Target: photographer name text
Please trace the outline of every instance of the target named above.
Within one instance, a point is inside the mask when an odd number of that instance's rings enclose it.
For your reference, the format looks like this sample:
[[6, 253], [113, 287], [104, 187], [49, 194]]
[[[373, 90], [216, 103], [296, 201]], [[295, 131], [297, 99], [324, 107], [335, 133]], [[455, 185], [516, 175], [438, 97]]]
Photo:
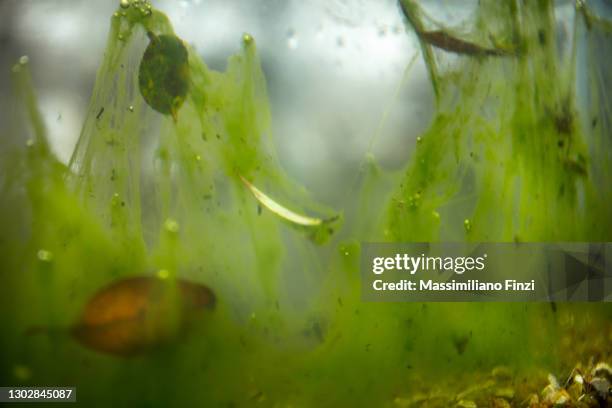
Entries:
[[[406, 254], [397, 254], [392, 257], [375, 257], [372, 261], [372, 273], [379, 276], [388, 271], [400, 271], [408, 273], [411, 277], [418, 273], [447, 272], [451, 271], [457, 275], [462, 275], [466, 272], [473, 271], [483, 271], [486, 267], [487, 254], [474, 257], [440, 257], [420, 255], [421, 256], [413, 256]], [[523, 282], [512, 279], [507, 279], [499, 281], [483, 281], [476, 279], [470, 279], [463, 281], [451, 280], [443, 282], [439, 282], [432, 279], [425, 279], [419, 278], [418, 280], [402, 279], [391, 282], [376, 278], [372, 283], [372, 288], [376, 291], [459, 291], [466, 292], [489, 291], [535, 291], [535, 280]]]

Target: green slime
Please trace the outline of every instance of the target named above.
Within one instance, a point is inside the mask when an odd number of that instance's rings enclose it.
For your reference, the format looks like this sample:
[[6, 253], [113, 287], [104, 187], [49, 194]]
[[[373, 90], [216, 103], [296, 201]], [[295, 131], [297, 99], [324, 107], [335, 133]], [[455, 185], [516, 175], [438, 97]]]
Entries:
[[[61, 165], [50, 152], [25, 61], [14, 67], [16, 109], [10, 132], [28, 139], [26, 146], [7, 146], [2, 158], [0, 215], [4, 233], [0, 242], [0, 315], [4, 324], [0, 370], [3, 385], [76, 385], [78, 401], [89, 406], [268, 406], [289, 407], [394, 406], [395, 397], [411, 395], [415, 378], [446, 379], [504, 364], [519, 370], [555, 369], [576, 363], [560, 360], [555, 348], [559, 330], [554, 310], [547, 304], [414, 304], [364, 303], [360, 302], [359, 241], [552, 241], [609, 240], [612, 234], [610, 164], [610, 105], [598, 83], [588, 83], [587, 112], [598, 117], [599, 126], [583, 126], [576, 104], [576, 43], [565, 60], [556, 54], [553, 2], [515, 2], [481, 1], [470, 37], [485, 42], [492, 32], [501, 43], [514, 43], [521, 52], [512, 57], [459, 57], [445, 70], [446, 53], [421, 43], [436, 95], [436, 111], [430, 128], [420, 138], [408, 168], [397, 174], [381, 170], [371, 156], [362, 167], [356, 205], [345, 209], [344, 220], [314, 228], [297, 226], [262, 208], [241, 180], [241, 176], [296, 212], [334, 220], [337, 212], [316, 202], [284, 174], [274, 153], [268, 97], [254, 38], [244, 34], [241, 52], [229, 59], [226, 72], [211, 71], [189, 46], [190, 89], [176, 121], [150, 108], [138, 91], [138, 66], [148, 42], [147, 33], [174, 35], [164, 14], [135, 7], [121, 8], [113, 15], [109, 38], [79, 141], [68, 167]], [[210, 285], [220, 301], [216, 310], [196, 331], [172, 346], [141, 358], [120, 359], [83, 348], [65, 333], [94, 292], [116, 278], [158, 272]], [[560, 305], [570, 310], [611, 321], [611, 310], [604, 305]], [[47, 335], [27, 336], [30, 326], [49, 326]], [[406, 0], [415, 20], [424, 23], [419, 8]], [[588, 49], [589, 33], [577, 15], [576, 30], [582, 28]], [[466, 340], [465, 351], [456, 346]]]

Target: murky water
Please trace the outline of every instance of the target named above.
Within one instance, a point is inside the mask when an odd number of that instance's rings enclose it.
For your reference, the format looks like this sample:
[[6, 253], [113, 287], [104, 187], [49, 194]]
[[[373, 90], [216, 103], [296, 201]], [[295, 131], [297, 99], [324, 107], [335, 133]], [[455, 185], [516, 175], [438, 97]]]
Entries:
[[[67, 163], [59, 159], [47, 133], [29, 73], [32, 62], [22, 59], [12, 68], [13, 110], [1, 133], [8, 135], [1, 151], [0, 315], [4, 324], [1, 340], [0, 385], [76, 385], [78, 402], [88, 406], [363, 406], [521, 406], [591, 398], [597, 363], [611, 363], [612, 309], [606, 304], [365, 303], [361, 300], [359, 266], [360, 242], [463, 241], [609, 241], [612, 229], [610, 167], [610, 110], [606, 48], [611, 35], [608, 21], [582, 8], [566, 20], [567, 4], [482, 1], [457, 26], [434, 22], [439, 5], [405, 0], [395, 9], [406, 29], [389, 29], [418, 43], [419, 54], [403, 59], [398, 91], [390, 92], [389, 107], [374, 116], [362, 158], [339, 180], [322, 172], [309, 176], [333, 187], [334, 193], [311, 194], [286, 168], [274, 124], [282, 110], [270, 105], [270, 83], [277, 79], [265, 69], [257, 35], [235, 28], [236, 52], [223, 67], [211, 68], [190, 43], [189, 32], [176, 33], [168, 17], [142, 0], [120, 4], [110, 17], [111, 27], [78, 142]], [[372, 146], [407, 118], [392, 113], [414, 65], [421, 64], [434, 110], [429, 125], [412, 140], [390, 143], [380, 151]], [[290, 51], [303, 47], [302, 34], [293, 28], [280, 39]], [[564, 381], [579, 364], [586, 386], [570, 389]], [[377, 41], [390, 33], [384, 26], [375, 32], [372, 53]], [[341, 147], [352, 143], [321, 131]], [[344, 35], [337, 35], [337, 47], [347, 47]], [[558, 40], [565, 29], [572, 40]], [[599, 393], [592, 404], [606, 404]], [[347, 68], [343, 75], [361, 75]]]

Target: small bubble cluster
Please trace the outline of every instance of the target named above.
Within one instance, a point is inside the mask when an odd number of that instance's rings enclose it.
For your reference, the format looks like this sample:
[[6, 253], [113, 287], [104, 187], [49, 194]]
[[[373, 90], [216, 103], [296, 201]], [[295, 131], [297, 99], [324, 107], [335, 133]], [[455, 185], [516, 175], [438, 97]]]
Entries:
[[350, 255], [350, 251], [348, 246], [346, 245], [341, 245], [339, 248], [340, 253], [344, 256], [348, 256]]
[[[148, 0], [120, 0], [120, 7], [123, 9], [132, 9], [138, 11], [141, 15], [145, 16], [149, 16], [152, 12], [152, 6]], [[123, 12], [122, 15], [126, 15]]]
[[464, 228], [466, 232], [470, 232], [472, 228], [472, 224], [470, 220], [469, 219], [465, 219], [464, 222]]
[[419, 206], [421, 199], [421, 195], [418, 191], [416, 192], [408, 198], [408, 206], [411, 208], [416, 208]]

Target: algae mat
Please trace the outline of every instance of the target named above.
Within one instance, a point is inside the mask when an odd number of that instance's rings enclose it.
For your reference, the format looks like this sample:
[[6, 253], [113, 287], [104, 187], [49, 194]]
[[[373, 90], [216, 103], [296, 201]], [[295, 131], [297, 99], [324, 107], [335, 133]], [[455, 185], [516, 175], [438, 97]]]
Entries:
[[610, 23], [597, 17], [581, 2], [576, 4], [573, 40], [563, 53], [556, 43], [555, 4], [551, 1], [481, 1], [468, 27], [446, 27], [435, 21], [416, 1], [402, 0], [398, 5], [410, 33], [418, 39], [437, 101], [431, 125], [412, 147], [401, 146], [411, 156], [409, 164], [399, 172], [384, 171], [370, 155], [358, 173], [353, 206], [338, 209], [318, 202], [284, 173], [274, 149], [269, 102], [255, 37], [237, 32], [242, 51], [230, 57], [223, 73], [210, 69], [185, 40], [177, 37], [167, 17], [145, 1], [125, 0], [111, 18], [110, 34], [79, 140], [68, 167], [51, 154], [25, 57], [13, 67], [14, 109], [1, 134], [18, 135], [23, 144], [1, 149], [0, 315], [3, 323], [0, 365], [2, 385], [76, 385], [78, 402], [88, 406], [351, 407], [456, 406], [550, 406], [561, 403], [588, 406], [607, 403], [599, 390], [609, 374], [612, 310], [604, 304], [421, 304], [365, 303], [360, 300], [359, 262], [360, 242], [476, 241], [610, 241], [612, 230], [611, 130], [610, 75], [601, 58], [611, 45]]

